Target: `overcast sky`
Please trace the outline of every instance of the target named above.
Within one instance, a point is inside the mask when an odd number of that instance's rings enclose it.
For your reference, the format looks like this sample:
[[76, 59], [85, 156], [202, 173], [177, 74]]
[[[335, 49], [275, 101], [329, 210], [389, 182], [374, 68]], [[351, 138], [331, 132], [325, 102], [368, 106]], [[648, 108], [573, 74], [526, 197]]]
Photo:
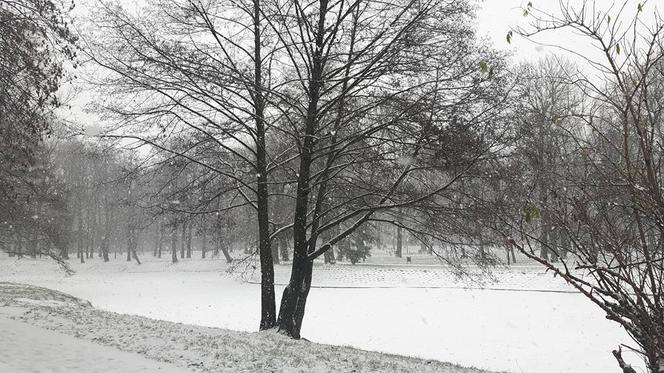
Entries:
[[[561, 53], [560, 49], [542, 46], [515, 35], [510, 45], [506, 41], [506, 35], [510, 28], [527, 27], [531, 18], [523, 16], [523, 8], [530, 1], [537, 8], [555, 14], [559, 8], [559, 1], [562, 1], [576, 7], [580, 6], [584, 0], [473, 0], [478, 2], [479, 7], [477, 18], [478, 35], [489, 39], [493, 44], [495, 48], [513, 50], [515, 63], [526, 60], [536, 60], [543, 57], [549, 53]], [[548, 44], [563, 45], [585, 56], [601, 61], [601, 55], [594, 45], [588, 43], [587, 38], [583, 38], [566, 31], [555, 31], [539, 36], [534, 40]], [[627, 0], [628, 4], [622, 18], [631, 17], [636, 13], [638, 4], [644, 4], [642, 18], [651, 24], [657, 2], [663, 1]], [[594, 4], [597, 11], [608, 11], [613, 5], [614, 21], [616, 18], [615, 13], [624, 0], [587, 0]], [[90, 116], [83, 114], [80, 108], [87, 101], [87, 97], [78, 97], [71, 102], [74, 110], [73, 117], [85, 118], [90, 122], [94, 122]], [[94, 0], [83, 0], [78, 2], [76, 12], [79, 16], [86, 13], [86, 3], [94, 3]], [[579, 63], [584, 64], [580, 58], [567, 54], [569, 58]], [[134, 5], [141, 2], [129, 1]], [[119, 0], [125, 3], [129, 0]]]
[[[478, 31], [479, 35], [487, 36], [497, 48], [513, 50], [516, 61], [538, 59], [549, 53], [562, 53], [560, 49], [540, 46], [515, 35], [510, 46], [506, 41], [506, 33], [512, 28], [520, 26], [527, 27], [533, 17], [524, 17], [523, 9], [530, 0], [475, 0], [481, 5], [477, 15]], [[601, 61], [601, 56], [595, 45], [589, 44], [587, 38], [581, 37], [569, 31], [557, 30], [540, 36], [534, 39], [540, 42], [548, 44], [563, 45], [583, 55]], [[639, 17], [647, 24], [653, 24], [654, 14], [657, 8], [657, 3], [662, 1], [627, 0], [627, 4], [620, 18], [627, 23], [637, 12], [638, 5], [642, 4], [643, 11]], [[619, 18], [617, 13], [625, 0], [589, 0], [587, 4], [593, 4], [597, 12], [609, 12], [614, 20]], [[531, 0], [532, 6], [550, 13], [559, 14], [560, 0]], [[573, 7], [578, 8], [583, 4], [584, 0], [561, 0]], [[572, 59], [582, 64], [581, 58], [566, 54]]]

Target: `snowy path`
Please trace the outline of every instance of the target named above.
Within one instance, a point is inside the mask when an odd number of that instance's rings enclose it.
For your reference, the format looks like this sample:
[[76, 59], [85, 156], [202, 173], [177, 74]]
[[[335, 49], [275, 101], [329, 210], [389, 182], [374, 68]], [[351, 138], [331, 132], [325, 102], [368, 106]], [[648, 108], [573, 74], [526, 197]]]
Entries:
[[139, 373], [143, 372], [184, 373], [191, 371], [168, 364], [147, 359], [139, 354], [120, 351], [114, 348], [105, 346], [52, 331], [43, 329], [0, 316], [0, 372], [6, 373], [124, 373], [128, 372]]

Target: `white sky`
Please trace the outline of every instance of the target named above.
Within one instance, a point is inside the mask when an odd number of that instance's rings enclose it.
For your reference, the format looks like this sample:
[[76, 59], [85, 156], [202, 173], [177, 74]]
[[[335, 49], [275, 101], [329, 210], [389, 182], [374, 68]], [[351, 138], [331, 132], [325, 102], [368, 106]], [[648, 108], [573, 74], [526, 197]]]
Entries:
[[[479, 6], [477, 18], [478, 35], [489, 39], [497, 49], [511, 50], [514, 54], [514, 62], [540, 59], [550, 53], [560, 53], [565, 54], [571, 59], [583, 65], [583, 60], [576, 56], [562, 52], [559, 48], [542, 46], [514, 34], [511, 45], [506, 42], [506, 34], [511, 28], [522, 27], [527, 27], [532, 18], [523, 16], [523, 8], [529, 0], [474, 0]], [[535, 39], [546, 44], [562, 45], [587, 57], [603, 62], [601, 55], [593, 45], [588, 43], [587, 39], [566, 31], [556, 30], [539, 36]], [[85, 127], [96, 127], [93, 123], [98, 121], [97, 116], [84, 113], [82, 109], [89, 100], [88, 93], [84, 91], [71, 101], [72, 110], [68, 112], [64, 111], [62, 115], [80, 123]], [[642, 17], [647, 23], [653, 19], [653, 14], [656, 8], [656, 4], [663, 0], [626, 0], [628, 4], [623, 18], [635, 15], [638, 3], [644, 4]], [[535, 0], [531, 0], [533, 7], [556, 14], [559, 7], [559, 1], [562, 1], [574, 7], [580, 6], [584, 0]], [[604, 11], [614, 7], [614, 13], [625, 0], [586, 0], [595, 4], [595, 9]], [[79, 19], [89, 11], [87, 4], [94, 4], [96, 0], [83, 0], [77, 2], [75, 14]], [[145, 4], [145, 1], [129, 1], [133, 5]], [[116, 0], [126, 4], [128, 0]], [[97, 132], [93, 129], [90, 134]]]
[[[516, 61], [536, 60], [550, 53], [566, 54], [572, 59], [582, 64], [581, 58], [575, 57], [556, 48], [540, 46], [515, 34], [511, 44], [507, 43], [506, 36], [510, 28], [527, 27], [533, 17], [524, 17], [523, 8], [528, 4], [529, 0], [476, 0], [480, 7], [478, 14], [478, 34], [489, 38], [496, 48], [512, 50]], [[585, 56], [601, 61], [601, 56], [594, 45], [588, 43], [587, 39], [566, 30], [558, 30], [548, 32], [533, 39], [548, 44], [561, 45]], [[638, 3], [643, 5], [643, 10], [640, 17], [647, 24], [653, 25], [654, 15], [658, 2], [664, 4], [662, 0], [628, 0], [621, 18], [627, 23], [637, 12]], [[530, 0], [534, 8], [540, 9], [549, 13], [559, 14], [560, 1], [578, 9], [585, 1], [582, 0]], [[587, 0], [588, 4], [594, 4], [596, 12], [606, 12], [610, 10], [613, 20], [618, 18], [617, 13], [625, 0]]]

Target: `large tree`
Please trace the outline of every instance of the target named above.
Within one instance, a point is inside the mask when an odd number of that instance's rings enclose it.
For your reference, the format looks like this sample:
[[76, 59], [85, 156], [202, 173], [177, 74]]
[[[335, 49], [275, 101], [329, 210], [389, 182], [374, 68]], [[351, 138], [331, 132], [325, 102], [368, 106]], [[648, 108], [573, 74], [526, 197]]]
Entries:
[[491, 153], [493, 142], [499, 137], [500, 105], [505, 96], [499, 87], [504, 85], [501, 58], [476, 43], [470, 24], [472, 9], [468, 3], [455, 1], [403, 2], [322, 1], [291, 2], [276, 10], [269, 24], [278, 33], [283, 52], [278, 56], [292, 78], [288, 92], [279, 103], [286, 108], [287, 123], [279, 128], [289, 135], [298, 155], [290, 177], [295, 187], [293, 221], [294, 250], [291, 277], [282, 297], [278, 325], [279, 331], [298, 339], [311, 283], [314, 260], [372, 220], [381, 219], [379, 214], [410, 209], [443, 209], [447, 204], [445, 200], [459, 180], [485, 156]]
[[[226, 3], [184, 1], [154, 1], [136, 11], [129, 11], [109, 2], [100, 2], [95, 22], [98, 33], [87, 40], [88, 51], [93, 60], [108, 71], [100, 83], [112, 99], [103, 106], [106, 111], [123, 121], [122, 129], [107, 136], [131, 137], [204, 168], [220, 177], [232, 180], [244, 201], [255, 209], [258, 222], [257, 238], [262, 274], [262, 305], [260, 329], [268, 329], [276, 324], [274, 293], [273, 261], [269, 238], [268, 177], [275, 161], [267, 158], [266, 135], [270, 125], [266, 107], [267, 96], [271, 93], [271, 78], [264, 65], [270, 61], [273, 51], [273, 32], [267, 28], [261, 0]], [[199, 147], [216, 148], [217, 153], [232, 157], [196, 157]], [[172, 134], [178, 137], [193, 139], [185, 149], [173, 146]]]

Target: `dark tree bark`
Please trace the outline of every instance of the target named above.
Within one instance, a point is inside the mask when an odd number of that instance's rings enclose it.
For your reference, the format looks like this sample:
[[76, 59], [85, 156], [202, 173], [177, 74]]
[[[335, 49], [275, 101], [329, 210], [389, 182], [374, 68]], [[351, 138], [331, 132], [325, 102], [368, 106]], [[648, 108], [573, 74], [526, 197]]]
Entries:
[[256, 127], [256, 160], [257, 182], [257, 205], [259, 253], [261, 268], [261, 318], [259, 329], [263, 330], [270, 329], [276, 326], [276, 310], [274, 284], [274, 271], [269, 229], [268, 190], [267, 170], [264, 111], [265, 105], [262, 76], [261, 37], [261, 0], [253, 0], [254, 53], [254, 90], [253, 94], [254, 116]]
[[173, 227], [171, 233], [171, 255], [172, 263], [176, 263], [178, 262], [177, 253], [177, 226], [173, 222]]
[[157, 223], [155, 227], [155, 244], [153, 253], [153, 257], [157, 257], [159, 252], [160, 252], [162, 241], [162, 236], [161, 223]]
[[224, 256], [227, 263], [232, 263], [233, 261], [233, 259], [229, 252], [228, 247], [227, 245], [222, 245], [221, 250]]
[[396, 242], [396, 246], [395, 255], [397, 258], [402, 258], [403, 235], [401, 226], [397, 226]]
[[206, 258], [207, 250], [207, 231], [206, 226], [203, 226], [202, 230], [201, 243], [201, 258], [204, 259]]
[[192, 224], [189, 224], [189, 227], [187, 235], [186, 248], [186, 258], [191, 258], [192, 252], [192, 231], [193, 229]]
[[180, 257], [182, 260], [185, 256], [186, 236], [187, 227], [187, 223], [185, 222], [184, 221], [182, 225], [181, 238]]
[[313, 262], [306, 257], [294, 256], [293, 262], [299, 261], [300, 265], [294, 265], [289, 283], [285, 289], [283, 294], [277, 323], [279, 331], [295, 339], [299, 339], [305, 308], [307, 298], [311, 285]]
[[[623, 373], [636, 373], [636, 371], [629, 365], [623, 360], [621, 352], [622, 352], [620, 348], [617, 350], [613, 350], [612, 353], [618, 362], [620, 368], [622, 369]], [[659, 373], [659, 369], [652, 372], [655, 373]]]
[[80, 263], [85, 263], [83, 250], [84, 252], [84, 247], [83, 239], [84, 241], [83, 232], [83, 215], [82, 206], [80, 206], [79, 211], [78, 217], [77, 236], [77, 246], [78, 250], [77, 252], [77, 256], [80, 260]]

